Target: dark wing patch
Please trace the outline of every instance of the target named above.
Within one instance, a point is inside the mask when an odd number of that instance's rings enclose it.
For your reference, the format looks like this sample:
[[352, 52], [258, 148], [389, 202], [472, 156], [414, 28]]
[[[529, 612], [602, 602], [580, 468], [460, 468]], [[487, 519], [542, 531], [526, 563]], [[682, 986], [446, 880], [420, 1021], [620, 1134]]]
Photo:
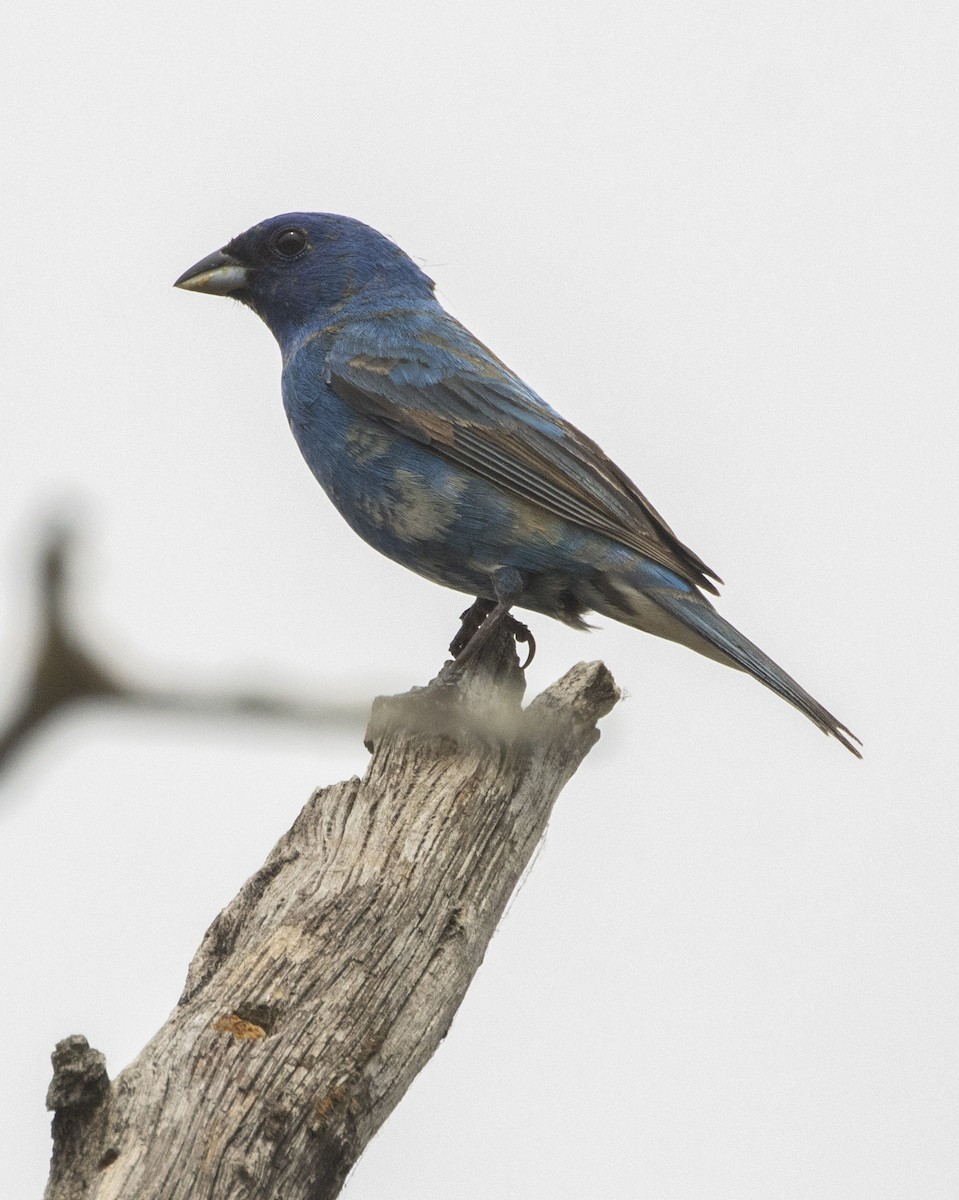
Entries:
[[380, 353], [370, 353], [367, 341], [344, 330], [326, 360], [326, 381], [339, 398], [360, 413], [434, 450], [437, 454], [516, 495], [578, 525], [606, 535], [680, 575], [686, 581], [716, 595], [719, 577], [676, 537], [664, 520], [623, 472], [587, 437], [547, 406], [452, 318], [447, 318], [448, 337], [439, 337], [434, 317], [429, 338], [413, 339], [398, 348], [396, 340]]

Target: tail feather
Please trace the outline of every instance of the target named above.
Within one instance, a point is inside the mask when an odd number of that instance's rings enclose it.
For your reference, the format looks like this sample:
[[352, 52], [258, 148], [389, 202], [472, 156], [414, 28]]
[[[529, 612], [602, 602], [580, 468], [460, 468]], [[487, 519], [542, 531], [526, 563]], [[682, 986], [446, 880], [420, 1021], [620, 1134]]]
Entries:
[[743, 670], [747, 672], [804, 714], [825, 733], [834, 737], [860, 760], [863, 756], [857, 747], [862, 742], [773, 661], [726, 620], [700, 595], [693, 593], [684, 594], [667, 588], [646, 589], [647, 597]]

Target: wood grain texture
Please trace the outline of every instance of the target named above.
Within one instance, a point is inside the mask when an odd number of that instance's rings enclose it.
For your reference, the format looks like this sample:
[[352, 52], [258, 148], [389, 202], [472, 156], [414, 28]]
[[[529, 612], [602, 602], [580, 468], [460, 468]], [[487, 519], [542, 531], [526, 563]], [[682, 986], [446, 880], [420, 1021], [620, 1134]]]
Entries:
[[110, 1085], [100, 1057], [79, 1037], [59, 1043], [48, 1105], [54, 1109], [54, 1155], [46, 1199], [229, 1200], [326, 1200], [337, 1195], [350, 1168], [444, 1037], [511, 894], [537, 846], [559, 792], [599, 736], [595, 724], [618, 700], [617, 688], [603, 664], [580, 664], [522, 710], [523, 682], [510, 637], [495, 637], [459, 676], [449, 663], [428, 687], [375, 702], [366, 739], [373, 755], [366, 776], [318, 790], [257, 872], [211, 925], [190, 967], [177, 1009], [134, 1062]]

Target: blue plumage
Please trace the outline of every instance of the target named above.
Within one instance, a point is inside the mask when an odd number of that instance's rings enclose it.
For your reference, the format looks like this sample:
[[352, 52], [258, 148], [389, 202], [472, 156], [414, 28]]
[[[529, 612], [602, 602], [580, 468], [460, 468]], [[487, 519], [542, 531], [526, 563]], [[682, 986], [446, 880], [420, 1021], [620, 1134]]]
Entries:
[[703, 592], [715, 593], [719, 577], [678, 539], [633, 483], [593, 442], [561, 417], [445, 311], [435, 299], [432, 282], [402, 250], [378, 232], [344, 216], [296, 213], [279, 216], [255, 226], [184, 273], [177, 286], [236, 297], [255, 310], [274, 333], [283, 354], [282, 396], [292, 430], [307, 464], [351, 527], [379, 552], [435, 582], [479, 597], [492, 612], [485, 628], [516, 604], [584, 628], [583, 614], [591, 610], [680, 643], [753, 675], [857, 754], [852, 733], [717, 613]]

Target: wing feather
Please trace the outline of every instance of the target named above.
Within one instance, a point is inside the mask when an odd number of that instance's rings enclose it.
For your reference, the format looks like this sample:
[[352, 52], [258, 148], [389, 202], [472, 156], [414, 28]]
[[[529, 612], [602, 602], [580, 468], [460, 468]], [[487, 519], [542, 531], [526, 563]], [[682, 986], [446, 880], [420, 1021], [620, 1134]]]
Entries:
[[338, 397], [364, 416], [429, 447], [439, 455], [514, 494], [580, 526], [605, 534], [673, 571], [693, 585], [715, 594], [719, 576], [680, 540], [634, 484], [596, 444], [550, 408], [458, 323], [444, 314], [441, 324], [429, 313], [428, 337], [411, 328], [403, 340], [396, 338], [381, 346], [370, 335], [370, 322], [340, 330], [325, 361], [326, 381]]

